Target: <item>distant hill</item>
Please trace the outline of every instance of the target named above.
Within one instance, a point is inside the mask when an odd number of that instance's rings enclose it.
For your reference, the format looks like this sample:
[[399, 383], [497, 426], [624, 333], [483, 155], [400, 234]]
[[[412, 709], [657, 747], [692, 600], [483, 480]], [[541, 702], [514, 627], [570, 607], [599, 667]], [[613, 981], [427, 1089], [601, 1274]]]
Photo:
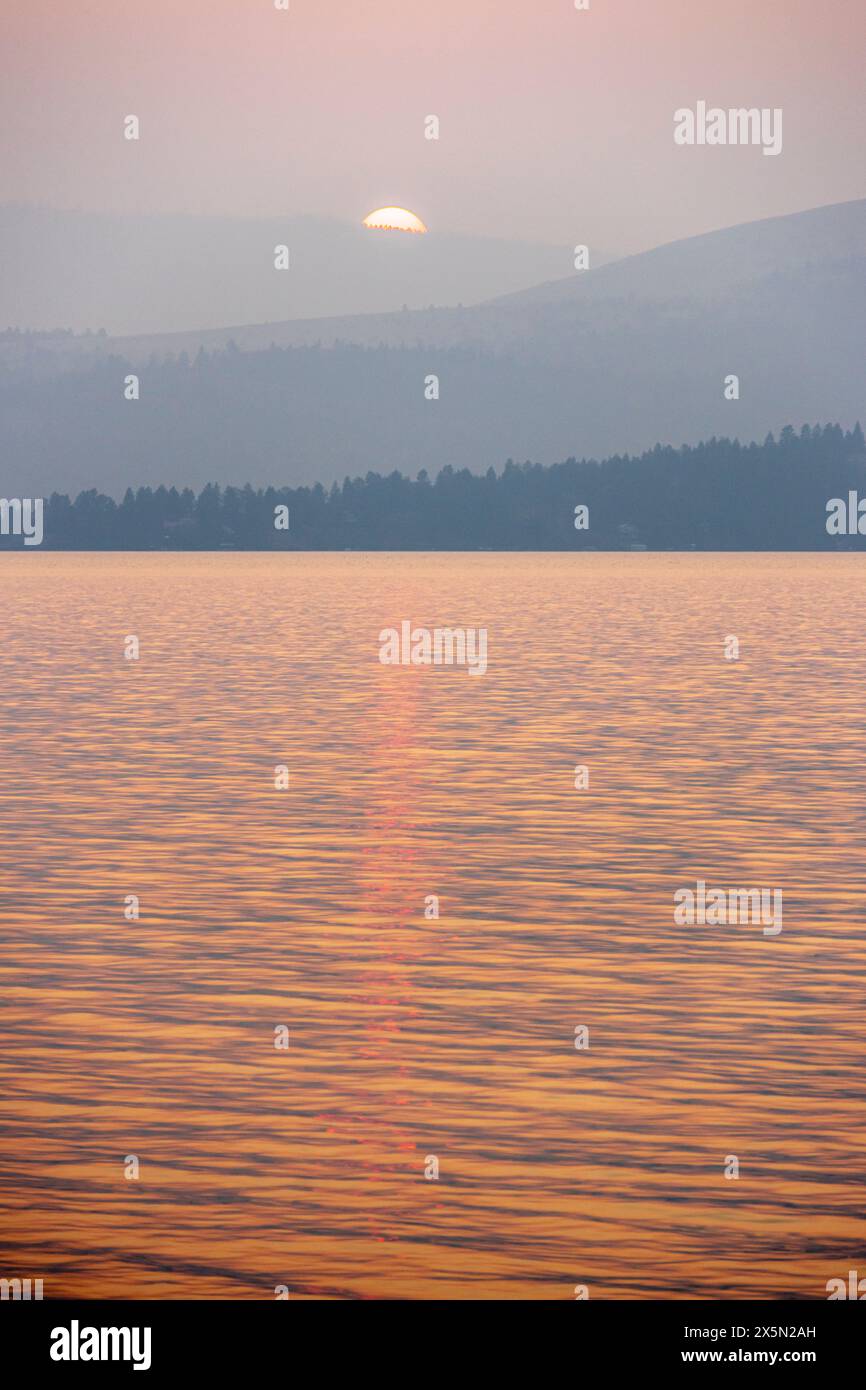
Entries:
[[658, 300], [683, 298], [707, 300], [770, 275], [797, 273], [866, 255], [866, 200], [859, 200], [741, 225], [671, 243], [608, 264], [591, 277], [564, 277], [501, 297], [497, 302], [512, 308], [562, 303], [568, 297], [594, 300], [635, 297]]
[[[430, 232], [427, 236], [373, 233], [357, 225], [330, 219], [291, 216], [264, 219], [103, 215], [0, 205], [0, 328], [104, 330], [113, 335], [216, 329], [228, 324], [398, 310], [472, 301], [533, 285], [540, 279], [567, 273], [572, 249], [535, 243]], [[291, 266], [285, 271], [274, 270], [274, 246], [288, 245]]]
[[[223, 348], [231, 343], [248, 352], [275, 346], [331, 345], [336, 342], [378, 346], [529, 346], [543, 350], [544, 326], [584, 322], [598, 327], [597, 306], [631, 309], [662, 304], [701, 306], [754, 288], [758, 282], [780, 276], [804, 282], [827, 274], [861, 269], [866, 252], [866, 199], [741, 225], [671, 243], [640, 254], [607, 263], [593, 252], [591, 272], [576, 272], [510, 293], [487, 297], [479, 280], [460, 306], [440, 298], [410, 312], [385, 310], [379, 303], [375, 312], [305, 315], [279, 320], [270, 313], [263, 322], [231, 322], [210, 328], [197, 321], [181, 330], [112, 335], [107, 343], [94, 339], [77, 343], [77, 351], [119, 352], [132, 361]], [[379, 265], [385, 276], [394, 275], [393, 254], [380, 243], [374, 243]], [[418, 268], [410, 259], [425, 238], [403, 237], [398, 243], [406, 248], [406, 268], [414, 275]], [[443, 260], [451, 256], [450, 242], [445, 244]], [[479, 242], [476, 249], [483, 255], [486, 243]]]
[[[552, 463], [561, 458], [639, 452], [657, 440], [691, 444], [714, 435], [760, 439], [781, 420], [836, 420], [849, 430], [866, 412], [866, 200], [712, 233], [542, 286], [535, 291], [466, 308], [295, 321], [148, 337], [0, 341], [0, 434], [6, 490], [15, 477], [38, 489], [96, 487], [119, 496], [126, 484], [183, 479], [192, 486], [244, 476], [257, 485], [296, 485], [391, 469], [436, 472], [445, 463], [481, 472], [510, 458]], [[141, 400], [123, 401], [123, 379], [132, 370], [141, 376]], [[740, 399], [725, 400], [724, 381], [732, 373], [739, 377]], [[425, 381], [439, 379], [439, 399], [425, 399]]]

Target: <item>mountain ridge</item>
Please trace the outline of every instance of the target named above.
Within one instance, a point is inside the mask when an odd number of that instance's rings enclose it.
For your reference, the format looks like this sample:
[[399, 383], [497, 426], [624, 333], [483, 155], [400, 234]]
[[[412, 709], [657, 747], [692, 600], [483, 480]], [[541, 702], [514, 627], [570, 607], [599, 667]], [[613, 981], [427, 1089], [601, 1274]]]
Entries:
[[[663, 439], [689, 445], [712, 436], [763, 437], [781, 419], [834, 419], [847, 430], [866, 415], [866, 252], [860, 249], [866, 225], [866, 200], [800, 214], [736, 228], [668, 246], [664, 253], [673, 269], [660, 277], [654, 252], [588, 272], [582, 288], [532, 302], [282, 323], [137, 339], [88, 338], [55, 349], [21, 340], [3, 340], [0, 364], [0, 447], [24, 489], [101, 487], [113, 492], [125, 485], [183, 476], [192, 486], [237, 477], [239, 461], [253, 485], [312, 483], [383, 469], [437, 471], [445, 462], [481, 473], [513, 457], [548, 464], [575, 454], [598, 457], [638, 452]], [[124, 400], [124, 382], [131, 372], [140, 377], [140, 400]], [[716, 257], [712, 277], [700, 267]]]

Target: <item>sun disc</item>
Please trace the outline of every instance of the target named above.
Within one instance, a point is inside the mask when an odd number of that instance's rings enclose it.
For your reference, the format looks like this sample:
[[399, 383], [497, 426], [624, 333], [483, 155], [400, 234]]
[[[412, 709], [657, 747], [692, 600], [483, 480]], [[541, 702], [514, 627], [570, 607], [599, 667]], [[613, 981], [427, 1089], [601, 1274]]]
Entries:
[[426, 233], [427, 229], [425, 225], [417, 216], [407, 209], [396, 207], [384, 207], [371, 212], [363, 221], [363, 226], [369, 229], [378, 230], [400, 231], [415, 233]]

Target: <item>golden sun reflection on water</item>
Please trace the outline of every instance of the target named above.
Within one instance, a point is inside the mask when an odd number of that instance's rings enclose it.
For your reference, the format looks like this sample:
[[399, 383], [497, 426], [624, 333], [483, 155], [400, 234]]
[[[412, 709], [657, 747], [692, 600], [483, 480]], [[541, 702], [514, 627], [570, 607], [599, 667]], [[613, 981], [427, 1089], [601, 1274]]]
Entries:
[[[595, 1297], [826, 1297], [825, 1282], [863, 1261], [864, 699], [864, 565], [859, 556], [497, 555], [47, 555], [5, 556], [0, 799], [5, 885], [0, 905], [2, 1272], [44, 1278], [46, 1297], [270, 1298], [281, 1283], [296, 1297], [570, 1298], [579, 1282]], [[401, 622], [488, 627], [489, 670], [384, 668], [377, 660], [379, 631]], [[675, 927], [672, 893], [702, 878], [715, 885], [783, 889], [785, 930], [775, 939], [750, 926]], [[126, 633], [141, 638], [140, 661], [122, 660]], [[740, 636], [741, 660], [723, 660], [726, 634]], [[290, 767], [290, 790], [274, 791], [273, 767]], [[590, 766], [590, 790], [574, 790], [575, 764]], [[140, 897], [141, 921], [124, 920], [124, 898]], [[140, 1157], [140, 1181], [124, 1180], [126, 1155]], [[276, 1024], [290, 1028], [290, 1050], [274, 1050]], [[424, 919], [426, 895], [440, 896], [440, 919]], [[439, 1158], [440, 1181], [424, 1181], [428, 1154]], [[728, 1154], [739, 1156], [740, 1180], [723, 1178]], [[589, 1051], [573, 1048], [579, 1024], [590, 1027]]]

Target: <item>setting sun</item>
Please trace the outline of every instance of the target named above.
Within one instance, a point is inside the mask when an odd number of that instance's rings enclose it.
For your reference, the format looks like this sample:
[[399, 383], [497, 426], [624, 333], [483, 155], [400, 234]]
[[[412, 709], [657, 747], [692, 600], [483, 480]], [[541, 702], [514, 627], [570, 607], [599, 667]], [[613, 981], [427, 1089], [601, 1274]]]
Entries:
[[369, 229], [384, 230], [393, 230], [416, 233], [426, 233], [427, 229], [424, 223], [413, 213], [400, 207], [384, 207], [371, 212], [363, 221], [363, 226]]

